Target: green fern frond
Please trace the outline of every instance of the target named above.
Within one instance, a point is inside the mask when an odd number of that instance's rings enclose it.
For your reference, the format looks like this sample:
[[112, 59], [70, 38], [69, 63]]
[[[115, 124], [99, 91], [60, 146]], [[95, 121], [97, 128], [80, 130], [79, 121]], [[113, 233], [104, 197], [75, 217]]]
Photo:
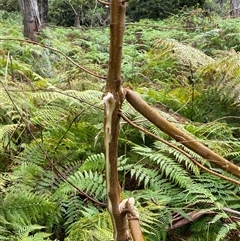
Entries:
[[70, 96], [75, 97], [82, 101], [86, 102], [90, 104], [100, 104], [102, 97], [102, 93], [101, 91], [93, 90], [88, 90], [80, 92], [78, 91], [70, 90], [66, 90], [68, 91], [63, 92]]
[[177, 163], [171, 158], [157, 151], [155, 151], [150, 148], [146, 147], [136, 146], [137, 147], [133, 147], [134, 152], [148, 159], [153, 164], [158, 165], [158, 169], [161, 174], [166, 176], [167, 177], [172, 181], [177, 184], [181, 187], [186, 187], [190, 184], [194, 182], [192, 180], [188, 175], [188, 174], [186, 170], [182, 168], [182, 166]]
[[239, 227], [240, 223], [238, 222], [236, 223], [224, 224], [220, 229], [215, 240], [217, 241], [226, 240], [227, 236], [230, 232], [235, 230], [236, 231], [238, 232]]
[[86, 160], [84, 162], [79, 169], [79, 171], [94, 171], [103, 172], [103, 171], [105, 167], [105, 157], [103, 153], [99, 153], [101, 154], [95, 154], [88, 156]]
[[[222, 180], [218, 177], [211, 175], [208, 173], [201, 173], [201, 174], [194, 177], [194, 180], [203, 188], [212, 194], [215, 198], [217, 202], [221, 203], [226, 206], [233, 209], [239, 209], [240, 207], [239, 199], [238, 194], [239, 189], [237, 185], [229, 182], [225, 180]], [[227, 173], [224, 172], [220, 174], [222, 174], [228, 176]]]
[[75, 222], [79, 220], [79, 219], [82, 215], [82, 209], [83, 209], [85, 204], [84, 203], [78, 196], [71, 196], [68, 198], [70, 199], [63, 202], [61, 202], [61, 209], [63, 213], [61, 214], [63, 215], [65, 220], [64, 225], [66, 229], [67, 233], [71, 228], [71, 227]]
[[151, 188], [149, 189], [154, 190], [160, 189], [158, 185], [161, 178], [159, 175], [159, 173], [157, 170], [153, 170], [146, 167], [143, 166], [145, 165], [137, 164], [133, 164], [129, 165], [125, 165], [124, 167], [121, 167], [121, 171], [124, 170], [127, 172], [129, 171], [131, 176], [131, 178], [135, 178], [138, 182], [139, 187], [143, 182], [144, 188], [145, 189]]
[[[48, 219], [52, 219], [53, 211], [56, 207], [54, 203], [50, 201], [46, 195], [36, 195], [32, 193], [28, 190], [19, 188], [15, 187], [17, 188], [12, 188], [11, 192], [6, 192], [4, 197], [1, 197], [0, 214], [0, 220], [1, 240], [24, 240], [33, 236], [32, 234], [36, 232], [36, 237], [46, 238], [50, 236], [49, 234], [41, 232], [41, 231], [37, 234], [38, 230], [45, 228], [39, 225], [35, 225], [34, 223], [38, 223], [44, 225], [46, 224]], [[12, 181], [16, 181], [14, 177]]]
[[213, 223], [217, 223], [218, 221], [222, 219], [226, 219], [230, 217], [225, 213], [223, 211], [222, 213], [218, 213], [218, 214], [214, 216], [210, 223], [213, 224]]
[[97, 227], [97, 231], [95, 232], [93, 233], [95, 233], [94, 237], [95, 239], [101, 241], [99, 240], [113, 241], [113, 235], [111, 231], [109, 230], [107, 230], [104, 228]]
[[21, 192], [14, 192], [7, 194], [1, 202], [0, 212], [4, 214], [6, 218], [9, 222], [13, 222], [20, 225], [27, 224], [34, 222], [38, 222], [38, 220], [45, 217], [46, 213], [51, 214], [54, 207], [54, 203], [50, 201], [48, 197], [45, 195], [36, 195], [28, 191], [24, 190], [25, 191], [19, 190]]
[[[51, 234], [43, 232], [41, 231], [46, 228], [44, 226], [36, 225], [28, 225], [23, 227], [17, 231], [17, 237], [18, 235], [17, 241], [38, 241], [49, 240], [48, 237], [50, 237]], [[31, 235], [32, 233], [36, 233], [32, 235]]]
[[14, 133], [21, 128], [25, 126], [21, 125], [15, 124], [7, 124], [5, 125], [0, 125], [0, 140], [2, 141], [6, 140], [9, 141], [9, 140], [13, 133]]
[[155, 42], [155, 49], [161, 53], [161, 55], [165, 55], [167, 54], [171, 55], [175, 57], [187, 66], [192, 67], [196, 69], [200, 66], [213, 62], [213, 59], [201, 51], [188, 45], [179, 42], [175, 40], [167, 39], [160, 39]]
[[68, 119], [69, 112], [63, 108], [62, 107], [54, 106], [44, 106], [46, 107], [36, 110], [36, 112], [32, 115], [35, 116], [31, 118], [31, 121], [34, 125], [49, 126], [50, 123], [58, 123], [62, 121], [66, 121], [67, 117]]
[[[11, 62], [11, 69], [12, 71], [16, 71], [21, 74], [21, 75], [26, 77], [26, 78], [31, 80], [34, 81], [43, 80], [44, 78], [40, 76], [40, 75], [33, 71], [31, 66], [25, 63], [15, 59]], [[0, 68], [3, 67], [5, 67], [7, 64], [7, 55], [5, 59], [0, 59]]]
[[217, 197], [211, 193], [211, 191], [196, 183], [195, 183], [191, 185], [188, 185], [188, 189], [184, 192], [186, 193], [185, 201], [190, 201], [192, 205], [194, 205], [200, 203], [211, 204], [218, 205], [217, 201]]
[[59, 90], [55, 91], [54, 90], [50, 91], [45, 91], [33, 93], [31, 99], [37, 101], [37, 103], [53, 103], [57, 101], [61, 101], [67, 103], [71, 105], [74, 103], [78, 105], [78, 107], [80, 103], [89, 105], [100, 104], [102, 96], [102, 92], [94, 90], [79, 91], [73, 90], [69, 90], [63, 91]]
[[[103, 177], [103, 174], [89, 170], [90, 171], [82, 171], [84, 172], [78, 171], [76, 172], [72, 175], [68, 177], [68, 180], [75, 185], [81, 190], [85, 192], [90, 195], [93, 195], [95, 198], [104, 199], [106, 198], [105, 181]], [[67, 183], [63, 183], [59, 186], [59, 190], [57, 190], [56, 195], [55, 193], [56, 198], [62, 197], [66, 195], [67, 194], [74, 194], [76, 193], [76, 189]]]
[[40, 178], [43, 174], [44, 176], [45, 171], [43, 168], [35, 163], [31, 162], [24, 162], [20, 163], [15, 167], [13, 169], [13, 174], [16, 182], [18, 186], [20, 185], [24, 185], [25, 189], [27, 187], [32, 188], [30, 187], [35, 187], [36, 183], [36, 179]]
[[[177, 150], [161, 142], [157, 141], [153, 144], [156, 148], [156, 150], [160, 151], [166, 155], [171, 157], [180, 164], [182, 164], [189, 170], [196, 174], [200, 173], [199, 172], [199, 168], [185, 155]], [[197, 154], [184, 146], [173, 140], [169, 142], [182, 150], [183, 150], [189, 155], [199, 161], [202, 162], [202, 158]]]
[[[80, 241], [89, 239], [90, 240], [94, 240], [99, 241], [106, 240], [113, 241], [112, 232], [112, 225], [110, 217], [107, 211], [104, 211], [104, 212], [93, 215], [90, 217], [83, 217], [81, 218], [73, 225], [72, 226], [68, 236], [66, 240], [69, 241]], [[102, 233], [101, 234], [101, 229], [106, 230]]]
[[199, 68], [198, 73], [203, 77], [208, 80], [209, 79], [206, 83], [208, 86], [210, 81], [211, 83], [210, 87], [214, 88], [216, 90], [220, 93], [222, 97], [220, 98], [230, 99], [234, 100], [234, 104], [239, 102], [239, 94], [240, 80], [239, 76], [240, 68], [240, 55], [236, 53], [228, 56], [224, 58], [222, 58], [204, 66], [201, 68]]
[[42, 152], [39, 147], [36, 143], [32, 142], [31, 144], [24, 146], [24, 150], [17, 156], [15, 161], [18, 163], [27, 162], [32, 162], [38, 165], [40, 165], [47, 162], [46, 159], [46, 158]]
[[165, 240], [166, 234], [167, 234], [167, 230], [169, 223], [164, 221], [164, 217], [166, 213], [164, 215], [165, 210], [166, 209], [161, 206], [159, 206], [155, 204], [148, 202], [146, 207], [138, 207], [138, 210], [140, 217], [141, 228], [143, 233], [146, 240]]

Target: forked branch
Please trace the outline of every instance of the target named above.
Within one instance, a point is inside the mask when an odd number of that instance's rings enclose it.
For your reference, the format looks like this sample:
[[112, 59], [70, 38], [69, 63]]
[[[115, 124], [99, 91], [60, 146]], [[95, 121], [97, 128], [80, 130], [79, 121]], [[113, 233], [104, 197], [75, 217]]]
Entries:
[[123, 39], [125, 24], [125, 4], [118, 0], [110, 0], [110, 39], [109, 62], [108, 76], [106, 82], [105, 92], [103, 100], [105, 105], [104, 136], [106, 171], [106, 185], [108, 198], [107, 203], [108, 211], [111, 217], [114, 230], [114, 241], [127, 241], [130, 239], [127, 216], [126, 213], [119, 211], [119, 205], [121, 201], [121, 191], [118, 179], [118, 138], [120, 126], [120, 119], [118, 112], [121, 107], [124, 98], [121, 86], [121, 71], [122, 53]]

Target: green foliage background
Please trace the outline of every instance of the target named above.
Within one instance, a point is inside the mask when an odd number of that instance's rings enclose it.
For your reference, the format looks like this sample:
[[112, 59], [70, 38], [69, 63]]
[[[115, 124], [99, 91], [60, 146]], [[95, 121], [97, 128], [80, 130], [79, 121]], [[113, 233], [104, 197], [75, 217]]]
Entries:
[[[87, 1], [85, 0], [50, 0], [49, 3], [49, 21], [53, 24], [67, 27], [76, 25], [75, 15], [74, 11], [78, 12], [80, 16], [80, 20], [81, 24], [86, 27], [101, 26], [106, 26], [109, 22], [109, 9], [102, 4], [94, 0]], [[138, 21], [145, 18], [148, 19], [163, 19], [168, 17], [179, 12], [179, 10], [183, 9], [187, 7], [192, 7], [196, 6], [200, 7], [204, 6], [205, 0], [196, 0], [192, 1], [186, 0], [179, 0], [175, 1], [163, 0], [146, 1], [140, 0], [132, 0], [128, 2], [127, 13], [127, 17], [129, 21]], [[0, 5], [1, 9], [10, 12], [19, 10], [18, 4], [18, 0], [0, 0]], [[218, 5], [212, 1], [209, 2], [207, 1], [208, 10], [210, 6], [214, 6], [214, 11]]]
[[[103, 146], [103, 104], [101, 100], [105, 80], [92, 77], [67, 60], [63, 54], [85, 67], [104, 76], [107, 72], [108, 64], [109, 28], [81, 30], [73, 28], [53, 27], [44, 29], [38, 37], [40, 43], [55, 48], [63, 53], [24, 42], [0, 39], [0, 46], [0, 234], [0, 240], [23, 241], [50, 240], [67, 241], [100, 240], [112, 240], [112, 230], [111, 221], [105, 207], [106, 199]], [[217, 16], [204, 16], [202, 9], [194, 9], [161, 21], [144, 20], [134, 24], [127, 23], [124, 41], [122, 73], [123, 85], [134, 89], [162, 115], [181, 129], [221, 155], [239, 165], [240, 136], [239, 107], [239, 36], [238, 19], [222, 19]], [[119, 142], [119, 174], [123, 198], [134, 197], [140, 215], [141, 225], [146, 240], [182, 240], [193, 241], [239, 240], [239, 186], [205, 172], [197, 167], [184, 155], [171, 147], [148, 136], [122, 121]], [[128, 104], [124, 103], [122, 112], [135, 123], [184, 150], [207, 167], [231, 178], [231, 176], [171, 139], [133, 110]], [[0, 12], [0, 36], [22, 39], [21, 17], [17, 14]], [[177, 229], [171, 229], [179, 221], [192, 212], [203, 214], [200, 218]], [[86, 194], [94, 200], [86, 198]]]

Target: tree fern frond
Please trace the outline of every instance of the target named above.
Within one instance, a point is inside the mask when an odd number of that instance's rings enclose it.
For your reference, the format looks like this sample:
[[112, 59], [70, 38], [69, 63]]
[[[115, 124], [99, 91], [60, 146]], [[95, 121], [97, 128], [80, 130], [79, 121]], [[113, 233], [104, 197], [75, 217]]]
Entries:
[[23, 126], [24, 128], [24, 125], [14, 124], [8, 124], [4, 125], [0, 125], [0, 140], [2, 140], [2, 141], [7, 139], [8, 142], [13, 133], [17, 132], [15, 131], [21, 129]]
[[150, 188], [151, 190], [155, 190], [159, 189], [159, 186], [158, 186], [161, 179], [157, 170], [153, 170], [145, 167], [143, 165], [137, 164], [139, 165], [134, 164], [132, 165], [127, 165], [126, 167], [126, 171], [130, 170], [131, 177], [133, 178], [133, 177], [138, 181], [138, 185], [142, 184], [143, 182], [144, 188], [145, 189]]
[[[240, 207], [239, 198], [238, 196], [239, 188], [236, 184], [230, 183], [225, 180], [221, 180], [219, 177], [213, 176], [208, 173], [202, 173], [202, 174], [195, 176], [194, 179], [196, 182], [200, 184], [200, 186], [209, 192], [213, 195], [214, 195], [216, 202], [222, 203], [224, 205], [230, 208], [235, 209], [239, 209]], [[224, 175], [228, 175], [225, 172]]]
[[[96, 172], [92, 172], [91, 170], [89, 171], [82, 171], [84, 172], [78, 171], [76, 172], [72, 175], [68, 177], [68, 180], [75, 185], [81, 190], [89, 194], [89, 195], [93, 195], [95, 198], [104, 199], [106, 198], [105, 181], [103, 177], [103, 174]], [[66, 195], [67, 194], [71, 194], [71, 193], [75, 194], [76, 192], [75, 188], [71, 186], [67, 183], [63, 183], [59, 186], [59, 190], [55, 193], [56, 198], [62, 197]]]
[[200, 203], [207, 203], [211, 204], [218, 205], [217, 200], [217, 198], [211, 192], [211, 191], [196, 183], [193, 184], [188, 186], [188, 188], [186, 191], [186, 195], [185, 199], [187, 202], [187, 200], [191, 202], [192, 206], [193, 205]]
[[140, 206], [141, 207], [137, 207], [140, 217], [141, 228], [143, 233], [146, 240], [165, 240], [169, 224], [170, 219], [171, 219], [169, 215], [172, 215], [167, 211], [165, 207], [161, 205], [157, 205], [152, 202], [148, 202], [144, 204], [144, 207]]
[[226, 219], [229, 218], [227, 214], [223, 212], [222, 212], [220, 213], [219, 213], [213, 217], [213, 218], [210, 223], [213, 224], [211, 223], [215, 223], [222, 219]]
[[43, 175], [44, 175], [45, 171], [43, 168], [35, 163], [31, 162], [24, 162], [20, 163], [15, 167], [13, 169], [13, 173], [15, 180], [16, 185], [19, 187], [19, 185], [24, 185], [25, 189], [27, 187], [31, 188], [35, 187], [36, 183], [36, 179], [37, 179]]
[[41, 108], [36, 111], [37, 112], [32, 114], [35, 115], [31, 118], [31, 122], [35, 125], [39, 125], [47, 127], [51, 124], [49, 123], [58, 123], [67, 119], [69, 115], [69, 112], [63, 108], [62, 107], [54, 106], [46, 106], [43, 108]]
[[85, 204], [83, 202], [78, 196], [70, 196], [68, 200], [65, 201], [60, 204], [63, 211], [63, 215], [65, 220], [64, 225], [66, 229], [67, 233], [70, 230], [72, 225], [77, 221], [78, 221], [81, 216], [81, 211], [83, 208]]
[[101, 91], [93, 90], [88, 90], [80, 92], [78, 91], [70, 90], [66, 90], [68, 91], [63, 92], [70, 96], [76, 97], [80, 100], [86, 102], [90, 104], [99, 104], [101, 101], [102, 97], [102, 93]]
[[21, 162], [32, 162], [41, 165], [42, 163], [46, 163], [46, 158], [42, 152], [39, 148], [39, 147], [36, 143], [32, 143], [30, 144], [25, 146], [24, 150], [16, 157], [16, 162], [20, 163]]
[[86, 160], [84, 162], [79, 169], [79, 171], [94, 171], [103, 172], [103, 171], [105, 167], [105, 157], [103, 153], [99, 153], [101, 154], [95, 154], [88, 156]]
[[[51, 234], [43, 232], [41, 231], [46, 228], [44, 226], [36, 225], [37, 224], [33, 225], [24, 226], [17, 231], [17, 235], [18, 237], [17, 241], [37, 241], [48, 240], [48, 238]], [[33, 233], [35, 233], [34, 235], [30, 235]]]
[[[199, 173], [199, 168], [185, 155], [177, 150], [159, 141], [156, 141], [154, 144], [157, 150], [161, 151], [163, 153], [168, 156], [170, 155], [175, 160], [179, 163], [182, 164], [184, 164], [187, 169], [197, 174]], [[197, 160], [201, 162], [202, 160], [202, 159], [199, 155], [185, 147], [185, 148], [174, 140], [173, 140], [169, 142], [177, 147], [179, 147], [183, 150], [188, 154], [193, 157]]]
[[83, 217], [90, 217], [99, 213], [99, 209], [98, 209], [94, 206], [88, 205], [90, 206], [85, 206], [87, 205], [83, 206], [81, 211], [80, 211]]
[[[14, 72], [19, 72], [21, 75], [26, 77], [26, 79], [29, 79], [33, 81], [43, 80], [44, 78], [40, 76], [40, 75], [33, 71], [31, 65], [29, 65], [21, 61], [14, 59], [13, 59], [11, 63], [11, 70], [16, 71]], [[7, 64], [7, 58], [3, 59], [0, 59], [0, 67], [8, 65]]]
[[230, 232], [236, 230], [234, 231], [240, 232], [238, 231], [239, 227], [239, 223], [240, 225], [239, 221], [238, 223], [233, 223], [235, 222], [229, 224], [225, 224], [222, 226], [217, 234], [217, 236], [215, 240], [218, 241], [225, 240], [227, 239], [225, 239]]
[[182, 166], [178, 164], [171, 158], [159, 152], [156, 152], [150, 148], [146, 147], [136, 146], [137, 147], [133, 147], [134, 152], [135, 152], [141, 156], [143, 156], [148, 159], [153, 163], [157, 164], [159, 167], [159, 172], [167, 177], [172, 181], [177, 184], [181, 187], [186, 187], [191, 183], [193, 183], [192, 179], [189, 177], [187, 172]]
[[[68, 236], [66, 240], [69, 241], [80, 241], [89, 239], [92, 240], [100, 240], [98, 241], [104, 240], [108, 240], [113, 241], [112, 234], [112, 226], [110, 217], [106, 210], [104, 212], [93, 215], [90, 217], [83, 217], [81, 218], [73, 225], [72, 226]], [[105, 231], [104, 233], [100, 233], [103, 228]]]
[[175, 40], [165, 39], [160, 39], [155, 42], [155, 49], [159, 51], [161, 54], [162, 49], [164, 50], [163, 55], [168, 54], [175, 56], [181, 62], [190, 67], [197, 68], [200, 66], [214, 62], [213, 61], [213, 59], [201, 51], [188, 45], [179, 42]]
[[95, 232], [93, 233], [95, 233], [94, 236], [95, 239], [101, 241], [99, 240], [113, 241], [113, 237], [111, 236], [113, 236], [111, 231], [104, 228], [97, 227], [97, 231]]
[[32, 223], [41, 223], [45, 218], [46, 222], [51, 216], [55, 207], [55, 204], [49, 200], [49, 198], [45, 195], [36, 195], [27, 190], [20, 190], [22, 189], [9, 193], [1, 200], [1, 205], [0, 210], [1, 216], [4, 216], [7, 222], [9, 222], [12, 227], [13, 225], [15, 230], [19, 229], [19, 228]]
[[205, 78], [210, 80], [206, 82], [207, 86], [210, 82], [213, 82], [213, 87], [211, 83], [210, 87], [212, 87], [216, 90], [220, 93], [222, 93], [220, 95], [226, 99], [232, 99], [234, 104], [235, 103], [239, 103], [239, 94], [240, 80], [239, 76], [240, 66], [240, 55], [236, 53], [223, 58], [222, 58], [202, 67], [198, 69], [199, 74]]

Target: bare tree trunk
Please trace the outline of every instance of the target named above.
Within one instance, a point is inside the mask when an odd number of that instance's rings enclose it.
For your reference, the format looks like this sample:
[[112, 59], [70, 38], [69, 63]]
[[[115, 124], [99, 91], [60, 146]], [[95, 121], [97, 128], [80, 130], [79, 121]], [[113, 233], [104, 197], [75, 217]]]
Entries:
[[81, 15], [79, 10], [81, 9], [77, 9], [73, 4], [72, 5], [70, 1], [66, 1], [67, 4], [69, 4], [73, 11], [75, 15], [75, 19], [74, 23], [76, 27], [80, 28], [81, 27], [80, 23], [80, 19]]
[[40, 11], [40, 17], [42, 25], [46, 24], [48, 21], [48, 0], [38, 0], [38, 4]]
[[80, 19], [80, 14], [77, 12], [75, 12], [75, 25], [77, 28], [81, 28]]
[[36, 41], [36, 34], [40, 31], [41, 27], [41, 23], [39, 13], [37, 2], [37, 0], [19, 0], [20, 6], [21, 11], [22, 13], [24, 28], [23, 35], [33, 41]]
[[230, 0], [230, 16], [236, 18], [234, 17], [239, 17], [240, 15], [240, 0]]
[[110, 47], [109, 66], [108, 75], [106, 83], [105, 95], [103, 98], [105, 105], [104, 133], [106, 169], [106, 182], [108, 199], [108, 203], [107, 207], [111, 217], [114, 229], [114, 241], [129, 241], [129, 231], [126, 213], [120, 213], [119, 209], [119, 205], [122, 200], [120, 196], [121, 190], [118, 179], [118, 137], [120, 126], [120, 118], [118, 113], [124, 98], [121, 86], [121, 70], [122, 54], [123, 38], [125, 26], [125, 2], [117, 0], [110, 0]]

